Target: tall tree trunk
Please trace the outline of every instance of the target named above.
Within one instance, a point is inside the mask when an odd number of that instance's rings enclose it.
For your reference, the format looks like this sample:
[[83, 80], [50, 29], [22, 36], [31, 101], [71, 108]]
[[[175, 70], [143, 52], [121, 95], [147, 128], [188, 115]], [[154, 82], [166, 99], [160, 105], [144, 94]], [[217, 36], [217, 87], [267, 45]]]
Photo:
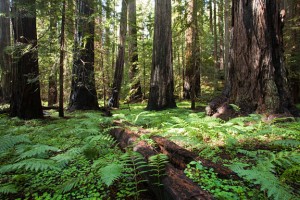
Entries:
[[142, 91], [141, 86], [140, 79], [138, 75], [138, 59], [137, 38], [137, 31], [136, 10], [136, 0], [129, 0], [128, 3], [128, 27], [129, 39], [128, 50], [129, 54], [130, 66], [129, 76], [131, 85], [130, 92], [130, 101], [134, 101], [143, 99], [142, 98]]
[[119, 103], [121, 88], [122, 83], [123, 79], [124, 68], [125, 52], [126, 33], [127, 31], [127, 4], [126, 0], [122, 0], [122, 7], [120, 23], [119, 43], [118, 48], [118, 53], [115, 66], [114, 79], [112, 91], [113, 105], [113, 107], [118, 108], [119, 108]]
[[154, 37], [154, 41], [152, 61], [151, 78], [150, 87], [150, 91], [147, 109], [150, 110], [159, 110], [163, 109], [176, 107], [175, 99], [173, 94], [174, 90], [173, 72], [172, 59], [172, 40], [171, 17], [171, 0], [155, 0], [155, 14]]
[[12, 73], [12, 95], [10, 107], [10, 115], [13, 117], [19, 117], [23, 119], [43, 118], [43, 114], [40, 95], [40, 84], [39, 79], [38, 58], [37, 43], [36, 20], [35, 0], [15, 0], [13, 3], [13, 14], [14, 18], [12, 19], [14, 32], [14, 39], [17, 50], [13, 56], [14, 61]]
[[219, 77], [218, 76], [219, 72], [219, 68], [218, 51], [218, 43], [217, 26], [217, 5], [216, 0], [213, 0], [213, 27], [214, 45], [214, 87], [215, 91], [218, 90], [218, 81]]
[[89, 19], [93, 14], [93, 0], [76, 0], [77, 11], [78, 15], [76, 21], [75, 40], [74, 57], [72, 75], [72, 84], [69, 108], [69, 110], [91, 110], [98, 109], [98, 104], [96, 91], [95, 87], [94, 66], [94, 32], [95, 24], [94, 20]]
[[[288, 89], [287, 74], [283, 64], [283, 56], [282, 33], [283, 22], [280, 18], [280, 11], [278, 1], [269, 0], [263, 2], [259, 0], [247, 1], [238, 1], [232, 0], [233, 10], [233, 35], [232, 48], [230, 58], [229, 79], [223, 92], [224, 95], [221, 99], [221, 104], [225, 102], [235, 104], [240, 107], [241, 112], [245, 114], [255, 112], [260, 113], [271, 114], [284, 113], [297, 115], [298, 113], [294, 106]], [[207, 110], [209, 114], [220, 113], [218, 114], [226, 113], [226, 110], [219, 109], [220, 105], [215, 98], [210, 104]]]
[[224, 24], [223, 26], [224, 20], [224, 4], [223, 0], [220, 0], [219, 2], [218, 9], [219, 7], [218, 18], [219, 18], [218, 23], [219, 41], [219, 69], [223, 71], [224, 69]]
[[300, 28], [299, 30], [300, 22], [300, 0], [296, 0], [292, 1], [289, 1], [288, 6], [285, 6], [287, 14], [286, 22], [287, 24], [288, 35], [286, 43], [286, 47], [288, 47], [287, 54], [290, 54], [290, 58], [288, 59], [289, 75], [291, 86], [291, 90], [294, 103], [300, 103]]
[[[52, 106], [57, 103], [57, 98], [58, 94], [57, 87], [57, 64], [55, 60], [52, 64], [52, 66], [49, 77], [48, 92], [48, 106]], [[53, 1], [51, 2], [50, 3], [50, 11], [49, 22], [50, 20], [49, 27], [50, 32], [49, 41], [49, 54], [50, 56], [51, 52], [55, 51], [55, 48], [52, 47], [55, 46], [56, 39], [57, 23], [57, 17], [55, 13], [56, 11], [57, 6], [55, 2]], [[55, 39], [55, 43], [54, 41]]]
[[200, 79], [200, 68], [199, 70], [200, 64], [200, 51], [198, 46], [199, 42], [198, 23], [197, 15], [198, 9], [198, 2], [195, 0], [193, 0], [189, 2], [188, 7], [188, 13], [187, 22], [189, 26], [186, 32], [186, 68], [184, 88], [184, 98], [187, 99], [191, 99], [192, 104], [190, 108], [195, 109], [195, 102], [196, 96], [200, 94], [200, 81], [197, 79]]
[[[0, 28], [1, 26], [0, 33], [0, 60], [1, 78], [0, 97], [0, 101], [2, 96], [4, 102], [9, 102], [9, 101], [11, 97], [11, 56], [6, 53], [5, 52], [5, 48], [10, 45], [10, 30], [9, 9], [9, 0], [1, 0], [0, 3], [0, 13], [4, 15], [0, 15]], [[2, 93], [1, 95], [1, 91], [2, 89]]]
[[229, 0], [225, 0], [225, 4], [224, 2], [225, 8], [224, 14], [225, 22], [225, 26], [224, 31], [225, 29], [224, 48], [224, 66], [225, 82], [227, 81], [228, 77], [228, 71], [229, 57], [230, 39], [230, 15], [229, 17], [230, 9], [230, 4]]
[[64, 117], [64, 55], [65, 37], [65, 26], [66, 8], [66, 0], [63, 0], [62, 16], [61, 23], [61, 27], [60, 50], [60, 58], [59, 77], [59, 117]]

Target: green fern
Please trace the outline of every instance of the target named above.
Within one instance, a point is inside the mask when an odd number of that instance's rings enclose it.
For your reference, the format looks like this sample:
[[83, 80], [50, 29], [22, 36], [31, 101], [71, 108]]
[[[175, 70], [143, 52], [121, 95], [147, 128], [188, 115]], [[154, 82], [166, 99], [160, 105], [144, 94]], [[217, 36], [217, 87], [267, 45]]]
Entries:
[[40, 155], [44, 155], [50, 151], [55, 152], [57, 152], [61, 150], [57, 148], [52, 146], [47, 145], [37, 144], [38, 145], [34, 145], [30, 146], [30, 150], [24, 152], [19, 156], [19, 160], [23, 160], [23, 159], [35, 157]]
[[128, 151], [128, 152], [121, 156], [121, 163], [122, 161], [124, 167], [124, 171], [121, 183], [121, 188], [125, 188], [126, 190], [130, 195], [126, 195], [126, 196], [130, 196], [134, 198], [135, 199], [139, 199], [140, 193], [144, 192], [145, 190], [140, 188], [140, 184], [146, 182], [146, 180], [143, 176], [144, 173], [148, 172], [148, 165], [145, 160], [141, 154], [133, 151]]
[[123, 169], [123, 165], [122, 164], [112, 163], [104, 167], [99, 170], [101, 178], [101, 179], [107, 186], [111, 186], [113, 183], [115, 181], [122, 176]]
[[0, 185], [0, 193], [5, 194], [14, 194], [18, 192], [17, 186], [13, 184], [2, 184], [4, 185]]
[[299, 140], [295, 140], [287, 139], [285, 140], [278, 140], [271, 143], [271, 145], [279, 146], [285, 148], [299, 148], [300, 146], [300, 142]]
[[154, 184], [158, 186], [162, 186], [162, 178], [166, 175], [165, 173], [165, 169], [166, 165], [168, 162], [168, 156], [167, 156], [164, 154], [159, 154], [149, 157], [149, 165], [151, 169], [152, 173], [151, 176], [153, 176], [156, 180], [156, 182]]
[[27, 136], [21, 135], [16, 136], [10, 135], [5, 135], [0, 137], [0, 154], [3, 153], [9, 149], [13, 147], [18, 144], [23, 143], [30, 143], [30, 141]]
[[286, 182], [295, 184], [299, 186], [300, 186], [300, 165], [296, 165], [298, 166], [293, 166], [292, 168], [286, 169], [282, 175], [280, 176], [280, 180], [285, 183]]
[[268, 196], [269, 198], [271, 197], [276, 200], [292, 199], [294, 197], [292, 194], [291, 188], [290, 188], [286, 185], [282, 184], [278, 178], [271, 172], [267, 170], [266, 171], [266, 167], [265, 163], [261, 163], [263, 164], [257, 165], [257, 166], [247, 170], [242, 168], [239, 169], [235, 167], [231, 167], [232, 170], [236, 172], [239, 176], [245, 179], [250, 182], [260, 185], [261, 192], [262, 191], [267, 191]]
[[5, 165], [1, 167], [0, 168], [0, 174], [1, 174], [18, 170], [33, 171], [35, 172], [47, 170], [58, 170], [60, 169], [57, 165], [55, 161], [51, 160], [40, 159], [34, 158], [29, 158], [31, 159], [22, 160], [22, 161], [11, 164]]
[[53, 160], [57, 162], [58, 166], [63, 167], [68, 166], [66, 165], [77, 157], [75, 156], [77, 156], [82, 152], [82, 148], [73, 148], [64, 153], [56, 155], [57, 156], [50, 158]]
[[64, 183], [63, 185], [59, 186], [59, 193], [65, 193], [70, 191], [76, 187], [80, 182], [82, 180], [81, 176], [80, 178], [73, 178]]
[[[292, 190], [289, 186], [285, 184], [275, 175], [278, 168], [285, 169], [295, 166], [300, 164], [300, 156], [298, 152], [285, 152], [285, 151], [275, 154], [269, 151], [261, 150], [257, 151], [253, 151], [239, 150], [239, 152], [257, 160], [257, 165], [250, 168], [250, 164], [237, 163], [230, 165], [230, 168], [240, 176], [250, 182], [260, 185], [260, 189], [267, 192], [268, 196], [276, 200], [288, 199], [292, 199], [296, 197]], [[288, 174], [288, 171], [285, 172]]]

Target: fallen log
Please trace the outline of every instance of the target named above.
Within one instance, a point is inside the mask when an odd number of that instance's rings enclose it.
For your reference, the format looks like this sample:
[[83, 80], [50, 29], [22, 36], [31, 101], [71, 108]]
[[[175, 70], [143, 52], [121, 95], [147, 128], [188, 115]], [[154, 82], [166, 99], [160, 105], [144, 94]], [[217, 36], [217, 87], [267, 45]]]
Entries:
[[[181, 147], [175, 143], [163, 137], [159, 136], [151, 136], [150, 138], [155, 142], [157, 147], [156, 150], [168, 156], [171, 163], [177, 168], [183, 170], [185, 169], [187, 164], [188, 164], [192, 161], [201, 161], [202, 165], [209, 168], [213, 168], [220, 178], [225, 178], [230, 179], [241, 180], [233, 171], [226, 167], [225, 167], [220, 163], [215, 163], [209, 160], [201, 158], [196, 154]], [[115, 120], [114, 125], [119, 127], [125, 131], [126, 130], [126, 136], [122, 139], [116, 139], [121, 142], [120, 146], [124, 146], [124, 142], [128, 140], [134, 141], [142, 134], [147, 134], [150, 132], [141, 128], [138, 129], [138, 132], [134, 132], [127, 130], [124, 126], [135, 126], [128, 122], [116, 121]], [[120, 138], [120, 133], [119, 136]]]
[[154, 136], [150, 137], [158, 146], [162, 152], [168, 156], [172, 164], [174, 164], [177, 168], [181, 169], [185, 169], [187, 164], [188, 164], [192, 161], [201, 161], [202, 165], [209, 168], [213, 168], [220, 178], [227, 178], [240, 179], [233, 171], [228, 168], [225, 167], [220, 164], [214, 163], [208, 160], [201, 158], [197, 155], [194, 153], [183, 148], [171, 141], [166, 139], [166, 138], [159, 136]]
[[[170, 162], [166, 166], [166, 176], [162, 180], [163, 187], [162, 188], [157, 185], [151, 181], [151, 172], [145, 173], [145, 178], [149, 179], [149, 189], [156, 195], [157, 199], [176, 200], [209, 200], [213, 199], [212, 195], [205, 191], [200, 188], [197, 184], [193, 182], [185, 176], [184, 172], [175, 168]], [[119, 146], [123, 149], [130, 147], [132, 147], [134, 151], [139, 152], [145, 159], [147, 162], [150, 157], [159, 153], [155, 148], [149, 145], [146, 141], [140, 140], [138, 135], [131, 131], [125, 128], [119, 127], [111, 130], [110, 133], [119, 143]], [[120, 126], [120, 123], [116, 123], [116, 124]]]

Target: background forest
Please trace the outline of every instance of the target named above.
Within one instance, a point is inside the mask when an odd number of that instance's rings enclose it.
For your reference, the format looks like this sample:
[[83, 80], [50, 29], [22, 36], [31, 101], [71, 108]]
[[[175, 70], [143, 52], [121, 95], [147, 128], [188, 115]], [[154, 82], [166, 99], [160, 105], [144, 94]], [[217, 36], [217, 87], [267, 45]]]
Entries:
[[[300, 97], [300, 0], [265, 1], [185, 0], [1, 0], [0, 9], [0, 109], [0, 199], [166, 199], [198, 197], [204, 199], [299, 199], [300, 175], [300, 130], [299, 121]], [[169, 189], [177, 186], [177, 190]]]

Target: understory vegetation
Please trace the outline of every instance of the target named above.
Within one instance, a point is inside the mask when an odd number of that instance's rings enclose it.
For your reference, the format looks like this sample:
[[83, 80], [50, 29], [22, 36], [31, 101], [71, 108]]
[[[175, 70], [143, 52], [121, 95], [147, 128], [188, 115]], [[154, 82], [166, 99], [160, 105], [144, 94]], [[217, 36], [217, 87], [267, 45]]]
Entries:
[[143, 177], [144, 172], [153, 171], [157, 180], [157, 185], [161, 185], [160, 178], [163, 174], [164, 164], [168, 162], [168, 158], [162, 154], [151, 158], [149, 164], [137, 153], [129, 150], [125, 153], [120, 150], [116, 142], [109, 134], [114, 119], [129, 122], [127, 126], [133, 130], [141, 127], [150, 130], [150, 134], [140, 136], [150, 144], [155, 143], [150, 139], [150, 135], [158, 135], [168, 138], [183, 147], [196, 153], [201, 157], [225, 166], [234, 171], [241, 179], [225, 179], [219, 176], [213, 169], [203, 166], [201, 162], [195, 160], [190, 163], [185, 170], [186, 175], [199, 185], [203, 189], [208, 191], [217, 199], [299, 199], [300, 175], [300, 130], [299, 119], [276, 119], [272, 121], [264, 122], [263, 116], [254, 114], [244, 117], [235, 118], [226, 122], [219, 119], [208, 117], [201, 111], [194, 112], [188, 109], [188, 102], [180, 102], [178, 108], [157, 112], [143, 110], [146, 104], [136, 104], [126, 105], [122, 109], [113, 111], [113, 118], [103, 117], [100, 112], [79, 112], [69, 113], [67, 117], [63, 119], [56, 117], [57, 113], [53, 111], [43, 120], [22, 120], [1, 115], [0, 120], [0, 199], [147, 199], [151, 196], [147, 190], [147, 182]]

